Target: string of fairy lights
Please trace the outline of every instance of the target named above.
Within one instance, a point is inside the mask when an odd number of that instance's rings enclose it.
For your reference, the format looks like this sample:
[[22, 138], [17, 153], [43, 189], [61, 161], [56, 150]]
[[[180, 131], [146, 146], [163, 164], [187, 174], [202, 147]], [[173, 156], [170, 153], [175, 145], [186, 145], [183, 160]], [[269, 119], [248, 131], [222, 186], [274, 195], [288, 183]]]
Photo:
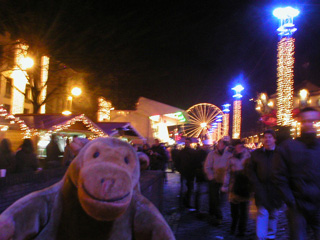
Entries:
[[281, 126], [291, 126], [292, 124], [293, 98], [293, 94], [294, 74], [293, 69], [294, 71], [294, 38], [283, 37], [278, 44], [278, 56], [277, 79], [277, 124]]
[[231, 104], [226, 104], [222, 105], [223, 107], [223, 124], [224, 128], [223, 132], [223, 136], [229, 136], [229, 127], [230, 111], [229, 106], [230, 108]]
[[96, 137], [105, 137], [106, 135], [103, 131], [96, 127], [94, 125], [88, 118], [86, 118], [84, 114], [82, 114], [80, 115], [75, 117], [63, 124], [57, 125], [55, 125], [51, 128], [55, 129], [52, 131], [53, 133], [65, 130], [66, 129], [70, 128], [70, 127], [78, 122], [82, 122], [95, 136]]
[[[108, 136], [104, 132], [94, 125], [94, 123], [89, 120], [84, 114], [77, 116], [69, 120], [63, 124], [52, 126], [53, 130], [49, 130], [48, 133], [52, 134], [69, 128], [73, 125], [78, 122], [82, 122], [86, 127], [90, 131], [94, 134], [90, 136], [89, 135], [89, 139], [93, 139], [99, 137], [104, 137]], [[1, 105], [0, 106], [0, 117], [5, 117], [3, 118], [8, 119], [10, 124], [18, 124], [23, 135], [23, 139], [30, 138], [33, 136], [39, 136], [40, 134], [38, 130], [31, 128], [28, 127], [24, 120], [20, 119], [20, 118], [8, 113], [6, 109]]]
[[3, 117], [8, 120], [10, 124], [18, 124], [23, 135], [23, 139], [27, 138], [31, 138], [35, 133], [35, 131], [34, 129], [30, 129], [23, 120], [19, 118], [14, 116], [13, 114], [9, 114], [5, 108], [4, 109], [3, 105], [0, 105], [0, 117]]
[[224, 124], [223, 136], [229, 136], [229, 113], [224, 113], [223, 116], [223, 126]]
[[233, 125], [232, 138], [234, 139], [238, 139], [240, 138], [241, 128], [241, 100], [235, 100], [233, 103]]
[[113, 107], [111, 102], [106, 100], [104, 97], [99, 97], [98, 100], [98, 122], [109, 121], [110, 121], [110, 116], [111, 110], [114, 110], [114, 107]]

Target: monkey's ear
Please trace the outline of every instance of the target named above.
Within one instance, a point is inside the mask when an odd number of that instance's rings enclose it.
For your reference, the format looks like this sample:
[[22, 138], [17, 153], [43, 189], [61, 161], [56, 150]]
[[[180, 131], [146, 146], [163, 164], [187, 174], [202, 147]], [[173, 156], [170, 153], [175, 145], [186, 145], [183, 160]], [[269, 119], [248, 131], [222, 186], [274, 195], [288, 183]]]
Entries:
[[78, 137], [74, 139], [72, 143], [70, 143], [70, 147], [75, 156], [77, 156], [80, 151], [89, 141], [88, 139], [84, 138], [78, 138]]

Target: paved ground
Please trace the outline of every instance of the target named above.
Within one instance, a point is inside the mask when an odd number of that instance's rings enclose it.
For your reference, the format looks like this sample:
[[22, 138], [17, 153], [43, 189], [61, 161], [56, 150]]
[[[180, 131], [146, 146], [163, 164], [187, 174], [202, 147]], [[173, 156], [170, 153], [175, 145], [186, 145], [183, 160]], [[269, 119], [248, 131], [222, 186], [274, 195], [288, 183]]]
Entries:
[[[207, 218], [199, 219], [195, 211], [191, 211], [179, 205], [180, 178], [178, 173], [167, 173], [168, 180], [164, 188], [164, 215], [175, 235], [177, 240], [206, 240], [211, 239], [215, 240], [220, 239], [244, 239], [248, 240], [255, 239], [255, 223], [252, 217], [249, 219], [247, 232], [245, 237], [239, 238], [233, 236], [228, 233], [230, 228], [231, 221], [229, 205], [226, 200], [223, 209], [224, 219], [222, 224], [217, 227], [210, 224]], [[285, 240], [289, 239], [287, 232], [287, 223], [284, 211], [281, 211], [279, 219], [278, 228], [277, 239]], [[206, 193], [203, 200], [203, 208], [206, 212], [208, 209], [208, 198]]]

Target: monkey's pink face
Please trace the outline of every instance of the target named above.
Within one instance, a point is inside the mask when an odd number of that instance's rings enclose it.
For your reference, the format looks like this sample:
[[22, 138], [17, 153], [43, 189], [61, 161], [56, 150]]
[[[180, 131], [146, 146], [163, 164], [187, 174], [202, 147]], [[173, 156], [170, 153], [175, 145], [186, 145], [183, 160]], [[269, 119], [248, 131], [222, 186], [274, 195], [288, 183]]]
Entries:
[[97, 139], [90, 143], [85, 148], [81, 150], [77, 158], [72, 164], [76, 164], [79, 171], [76, 185], [78, 188], [78, 195], [81, 205], [88, 215], [98, 220], [109, 221], [116, 219], [124, 213], [130, 204], [134, 188], [138, 182], [139, 176], [139, 163], [135, 150], [128, 144], [116, 139]]

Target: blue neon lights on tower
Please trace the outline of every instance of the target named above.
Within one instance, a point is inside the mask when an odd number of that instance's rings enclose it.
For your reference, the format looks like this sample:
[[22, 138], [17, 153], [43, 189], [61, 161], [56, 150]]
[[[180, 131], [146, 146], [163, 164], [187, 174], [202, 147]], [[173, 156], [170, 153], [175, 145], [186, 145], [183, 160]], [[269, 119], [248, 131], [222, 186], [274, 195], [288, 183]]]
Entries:
[[287, 7], [283, 8], [278, 8], [273, 11], [273, 15], [280, 20], [280, 25], [277, 30], [279, 33], [280, 39], [278, 43], [277, 80], [277, 124], [280, 126], [291, 126], [293, 118], [292, 117], [293, 108], [294, 80], [294, 44], [295, 40], [292, 36], [297, 29], [294, 24], [293, 19], [299, 14], [299, 10], [295, 9], [291, 7]]
[[231, 104], [223, 104], [225, 105], [221, 105], [223, 106], [223, 110], [221, 110], [225, 113], [229, 113], [230, 111], [229, 106], [230, 108]]
[[297, 29], [294, 24], [293, 22], [293, 18], [299, 15], [300, 11], [291, 7], [286, 7], [284, 8], [278, 8], [273, 11], [273, 15], [279, 19], [280, 21], [280, 27], [276, 30], [278, 31], [280, 36], [291, 36]]
[[233, 97], [238, 99], [242, 98], [241, 91], [245, 90], [244, 89], [243, 86], [239, 84], [240, 85], [238, 85], [231, 89], [235, 91], [235, 95], [233, 95]]
[[232, 96], [235, 98], [235, 99], [233, 103], [233, 120], [232, 137], [234, 139], [240, 139], [241, 131], [241, 100], [242, 96], [241, 93], [244, 89], [242, 85], [240, 85], [240, 84], [231, 89], [235, 91], [235, 95]]
[[217, 118], [216, 122], [218, 122], [216, 123], [222, 122], [222, 115], [218, 115]]

